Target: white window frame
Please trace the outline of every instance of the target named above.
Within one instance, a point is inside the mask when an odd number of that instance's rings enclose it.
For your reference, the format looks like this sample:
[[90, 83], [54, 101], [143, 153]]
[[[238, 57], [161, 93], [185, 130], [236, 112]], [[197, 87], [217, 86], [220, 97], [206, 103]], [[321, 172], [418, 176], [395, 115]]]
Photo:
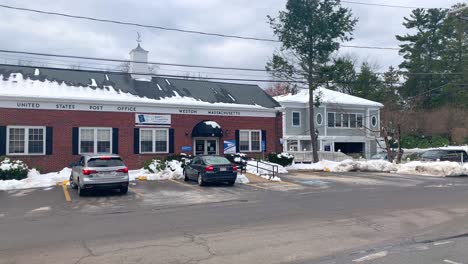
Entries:
[[[36, 156], [45, 155], [46, 153], [46, 127], [44, 126], [7, 126], [7, 134], [6, 147], [6, 151], [7, 155], [16, 156], [26, 156], [24, 155], [32, 156]], [[24, 142], [25, 144], [24, 149], [24, 153], [10, 153], [9, 144], [10, 146], [10, 128], [24, 129], [25, 131], [25, 137]], [[29, 153], [29, 129], [42, 129], [43, 131], [43, 152], [41, 153]]]
[[[113, 152], [113, 133], [112, 128], [108, 127], [79, 127], [78, 140], [78, 144], [79, 154], [112, 154]], [[81, 152], [81, 131], [84, 129], [93, 129], [94, 131], [94, 140], [93, 138], [94, 146], [94, 152]], [[97, 131], [99, 130], [109, 130], [110, 132], [110, 152], [97, 152]]]
[[[262, 131], [260, 130], [239, 130], [239, 151], [242, 152], [262, 152]], [[248, 132], [249, 137], [248, 141], [249, 143], [249, 149], [247, 150], [241, 150], [240, 147], [240, 136], [241, 132]], [[252, 132], [259, 132], [259, 142], [260, 140], [259, 150], [252, 150]]]
[[[292, 117], [291, 123], [292, 127], [301, 127], [302, 123], [301, 125], [301, 112], [299, 111], [292, 111], [291, 117]], [[297, 113], [299, 114], [299, 124], [297, 125], [294, 124], [294, 114]]]
[[[363, 121], [364, 121], [364, 114], [360, 113], [351, 113], [353, 112], [347, 113], [342, 113], [332, 112], [328, 112], [327, 115], [327, 128], [346, 129], [358, 129], [364, 127], [364, 122], [361, 127], [360, 125], [359, 127], [357, 120], [358, 120], [358, 116], [361, 116]], [[334, 115], [334, 119], [333, 126], [328, 126], [328, 114], [332, 114]], [[348, 122], [348, 126], [346, 127], [343, 126], [344, 122], [344, 114], [348, 114], [349, 115]], [[351, 124], [351, 116], [354, 115], [356, 116], [356, 127], [352, 127]], [[336, 122], [337, 115], [340, 115], [341, 119], [341, 127], [337, 127], [335, 122]]]
[[[321, 127], [324, 121], [324, 117], [323, 117], [322, 113], [317, 113], [315, 119], [316, 125], [320, 127]], [[319, 124], [318, 120], [318, 116], [321, 116], [321, 121]]]
[[[378, 120], [376, 115], [372, 115], [371, 118], [371, 126], [373, 127], [377, 127], [378, 123]], [[373, 124], [373, 120], [375, 120], [375, 124]]]
[[[158, 154], [160, 153], [165, 154], [169, 153], [169, 129], [165, 128], [140, 128], [139, 139], [139, 145], [140, 153], [143, 154]], [[152, 131], [152, 147], [153, 151], [151, 152], [145, 152], [141, 151], [141, 142], [142, 142], [141, 138], [142, 134], [141, 131]], [[156, 131], [166, 131], [166, 151], [162, 152], [160, 151], [156, 151]]]

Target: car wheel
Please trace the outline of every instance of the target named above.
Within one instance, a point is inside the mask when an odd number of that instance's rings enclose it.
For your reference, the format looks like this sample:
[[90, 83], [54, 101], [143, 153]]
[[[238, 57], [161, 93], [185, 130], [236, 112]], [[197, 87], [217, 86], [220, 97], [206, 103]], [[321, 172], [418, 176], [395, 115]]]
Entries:
[[201, 174], [198, 174], [198, 185], [200, 186], [204, 186], [205, 184], [205, 182], [204, 182], [202, 177]]
[[85, 196], [86, 192], [80, 185], [78, 181], [77, 187], [78, 191], [78, 195], [81, 197]]
[[128, 190], [128, 186], [124, 187], [121, 187], [120, 189], [120, 193], [123, 194], [127, 194]]
[[186, 171], [184, 169], [183, 173], [184, 177], [184, 181], [186, 181], [186, 182], [190, 180], [187, 175]]
[[77, 185], [73, 182], [73, 178], [74, 177], [70, 176], [70, 181], [69, 179], [70, 187], [73, 189], [77, 189]]

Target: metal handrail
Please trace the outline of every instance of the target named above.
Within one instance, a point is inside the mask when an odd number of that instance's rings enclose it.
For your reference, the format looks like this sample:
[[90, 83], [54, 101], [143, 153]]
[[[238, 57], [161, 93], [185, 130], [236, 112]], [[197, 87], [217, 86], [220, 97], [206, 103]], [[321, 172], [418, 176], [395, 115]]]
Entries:
[[[247, 166], [257, 167], [257, 174], [260, 175], [262, 175], [259, 172], [259, 163], [267, 165], [272, 167], [272, 169], [271, 170], [266, 168], [261, 167], [263, 168], [262, 169], [267, 171], [272, 172], [272, 176], [271, 174], [269, 178], [270, 179], [275, 177], [275, 171], [277, 176], [279, 173], [279, 169], [278, 165], [276, 165], [268, 163], [262, 161], [256, 160], [257, 163], [256, 166], [252, 165], [248, 163], [247, 162]], [[275, 170], [276, 168], [276, 172]]]

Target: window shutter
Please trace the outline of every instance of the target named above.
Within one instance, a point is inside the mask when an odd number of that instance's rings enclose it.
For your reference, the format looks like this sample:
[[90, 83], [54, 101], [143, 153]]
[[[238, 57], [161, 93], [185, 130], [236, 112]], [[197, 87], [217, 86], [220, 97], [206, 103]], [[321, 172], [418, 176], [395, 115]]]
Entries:
[[235, 134], [236, 148], [236, 153], [239, 153], [240, 151], [240, 141], [239, 130], [235, 130]]
[[78, 155], [79, 151], [78, 152], [79, 146], [79, 128], [77, 127], [73, 127], [72, 130], [72, 154], [74, 155]]
[[7, 139], [6, 126], [0, 126], [0, 156], [6, 155], [6, 145]]
[[119, 154], [119, 129], [117, 128], [112, 128], [112, 153], [115, 154]]
[[261, 132], [262, 136], [262, 152], [266, 152], [267, 150], [267, 143], [266, 134], [266, 130], [262, 130]]
[[174, 153], [174, 130], [175, 129], [171, 128], [169, 130], [169, 153]]
[[46, 155], [52, 155], [53, 149], [53, 128], [51, 127], [46, 127]]
[[140, 147], [139, 149], [140, 144], [139, 140], [140, 136], [140, 132], [139, 128], [134, 128], [134, 154], [139, 154], [140, 152]]

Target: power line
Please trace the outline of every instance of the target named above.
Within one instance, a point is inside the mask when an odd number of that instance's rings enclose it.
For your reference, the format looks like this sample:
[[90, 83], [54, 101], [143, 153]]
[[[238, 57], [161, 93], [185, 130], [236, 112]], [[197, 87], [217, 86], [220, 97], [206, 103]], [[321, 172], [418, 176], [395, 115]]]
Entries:
[[[141, 63], [141, 61], [136, 61], [116, 59], [105, 58], [80, 56], [70, 55], [55, 54], [45, 53], [32, 52], [18, 51], [6, 50], [0, 49], [0, 53], [6, 53], [21, 54], [41, 56], [50, 57], [54, 57], [67, 58], [87, 60], [106, 61], [110, 62], [131, 63]], [[173, 63], [153, 62], [146, 62], [147, 64], [152, 65], [159, 65], [179, 67], [205, 68], [210, 69], [236, 70], [241, 71], [257, 71], [266, 72], [266, 70], [264, 69], [229, 67], [214, 66], [200, 65], [178, 64]]]
[[[109, 23], [129, 26], [133, 26], [154, 29], [179, 32], [182, 33], [198, 34], [203, 35], [238, 39], [260, 41], [267, 42], [280, 43], [281, 41], [273, 39], [245, 36], [234, 35], [208, 32], [182, 29], [166, 27], [154, 25], [148, 25], [139, 23], [106, 19], [68, 14], [66, 13], [53, 12], [27, 8], [17, 7], [8, 5], [0, 4], [0, 8], [12, 9], [12, 10], [32, 12], [41, 14], [45, 15], [49, 15], [60, 16], [69, 18], [87, 20], [97, 22]], [[389, 47], [364, 46], [354, 45], [340, 45], [341, 47], [348, 48], [368, 49], [389, 50], [399, 50], [399, 48]]]
[[[141, 63], [141, 61], [136, 61], [116, 59], [96, 57], [90, 57], [70, 55], [45, 53], [31, 52], [20, 51], [6, 50], [0, 49], [0, 53], [20, 54], [49, 57], [67, 58], [84, 60], [103, 61], [109, 62], [130, 63]], [[269, 72], [265, 69], [252, 68], [230, 67], [213, 66], [203, 65], [177, 64], [173, 63], [152, 62], [147, 62], [147, 64], [152, 65], [178, 67], [201, 68], [221, 70], [251, 71], [260, 72]], [[412, 75], [462, 75], [465, 73], [445, 73], [419, 72], [413, 73], [398, 71], [397, 74]], [[375, 74], [381, 75], [386, 73], [380, 72]], [[89, 63], [98, 65], [100, 64], [94, 63]], [[78, 63], [83, 63], [81, 62], [75, 62]], [[101, 65], [106, 65], [105, 63]]]
[[[345, 0], [340, 2], [345, 3], [351, 4], [362, 5], [372, 6], [385, 7], [396, 8], [409, 9], [432, 9], [434, 8], [422, 7], [409, 6], [393, 5], [384, 4], [370, 3], [365, 2], [349, 1]], [[444, 7], [442, 8], [436, 8], [439, 9], [446, 9], [448, 10], [450, 8], [446, 8]]]

